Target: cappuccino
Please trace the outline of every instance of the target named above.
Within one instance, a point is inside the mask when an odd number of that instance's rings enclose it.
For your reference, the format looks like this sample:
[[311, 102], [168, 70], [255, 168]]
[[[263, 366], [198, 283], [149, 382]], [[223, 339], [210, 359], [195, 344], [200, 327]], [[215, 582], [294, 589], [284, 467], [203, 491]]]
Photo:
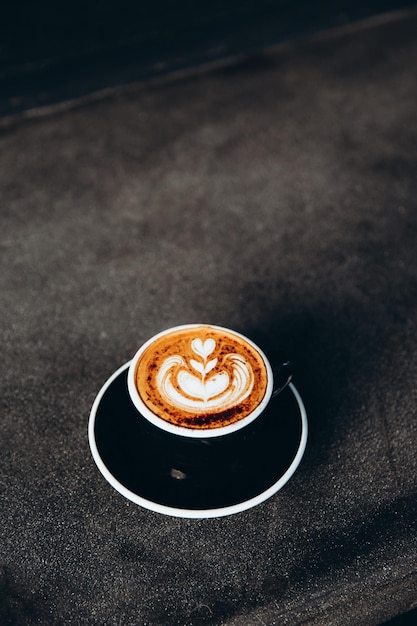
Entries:
[[139, 351], [134, 364], [134, 382], [137, 394], [146, 409], [159, 418], [174, 426], [196, 430], [208, 430], [220, 428], [234, 424], [254, 413], [267, 397], [272, 383], [269, 366], [262, 352], [249, 340], [230, 330], [208, 325], [190, 325], [172, 329], [153, 338]]

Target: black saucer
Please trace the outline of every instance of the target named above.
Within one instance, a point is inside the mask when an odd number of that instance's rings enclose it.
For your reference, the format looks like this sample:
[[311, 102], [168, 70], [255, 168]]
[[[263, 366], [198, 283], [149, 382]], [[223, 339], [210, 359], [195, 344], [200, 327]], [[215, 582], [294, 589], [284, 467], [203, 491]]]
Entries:
[[245, 510], [265, 500], [281, 488], [293, 474], [300, 462], [305, 448], [307, 436], [307, 418], [301, 398], [292, 384], [271, 401], [264, 413], [251, 424], [237, 433], [219, 438], [197, 439], [173, 435], [155, 427], [137, 412], [130, 399], [127, 388], [127, 363], [114, 373], [99, 392], [91, 412], [89, 426], [89, 438], [92, 454], [99, 469], [112, 486], [130, 500], [149, 509], [170, 515], [184, 517], [216, 517]]

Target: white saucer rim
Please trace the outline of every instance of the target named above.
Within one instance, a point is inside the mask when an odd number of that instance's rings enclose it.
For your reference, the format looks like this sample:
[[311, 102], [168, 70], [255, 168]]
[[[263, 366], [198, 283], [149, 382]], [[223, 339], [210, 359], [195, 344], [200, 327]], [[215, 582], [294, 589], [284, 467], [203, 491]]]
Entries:
[[205, 509], [189, 509], [173, 507], [154, 502], [136, 494], [128, 489], [117, 480], [108, 469], [102, 460], [96, 444], [94, 430], [96, 413], [101, 401], [105, 393], [112, 383], [123, 371], [127, 369], [132, 361], [128, 361], [116, 370], [107, 380], [101, 388], [95, 399], [90, 412], [88, 427], [88, 436], [90, 448], [93, 458], [99, 470], [108, 483], [117, 491], [127, 499], [144, 508], [154, 512], [174, 517], [197, 519], [217, 518], [239, 513], [254, 507], [269, 499], [281, 489], [294, 474], [300, 463], [306, 449], [308, 434], [308, 423], [306, 410], [301, 397], [293, 383], [288, 384], [297, 402], [302, 424], [302, 429], [300, 441], [297, 451], [290, 465], [281, 477], [267, 489], [259, 494], [242, 502], [224, 507]]

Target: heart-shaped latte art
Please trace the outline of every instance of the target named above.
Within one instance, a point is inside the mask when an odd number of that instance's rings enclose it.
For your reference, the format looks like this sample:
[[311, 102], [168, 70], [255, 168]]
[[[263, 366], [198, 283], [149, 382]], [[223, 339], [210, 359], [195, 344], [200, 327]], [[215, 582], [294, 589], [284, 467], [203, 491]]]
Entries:
[[203, 342], [200, 338], [196, 338], [191, 341], [191, 346], [194, 352], [199, 356], [205, 360], [213, 351], [215, 349], [216, 343], [214, 339], [210, 338], [207, 339]]
[[158, 335], [147, 343], [140, 351], [135, 366], [135, 387], [139, 394], [144, 413], [173, 425], [201, 431], [209, 431], [240, 422], [253, 415], [262, 402], [269, 384], [267, 367], [262, 354], [251, 341], [231, 330], [205, 324], [199, 325], [190, 324], [174, 328]]
[[201, 360], [192, 359], [188, 362], [183, 356], [176, 354], [165, 359], [157, 375], [156, 380], [159, 392], [166, 402], [172, 406], [188, 412], [201, 413], [208, 411], [225, 410], [241, 402], [251, 393], [254, 382], [254, 375], [250, 365], [243, 356], [233, 353], [224, 355], [220, 364], [217, 357], [207, 361], [208, 356], [213, 353], [216, 348], [216, 341], [210, 337], [203, 342], [200, 338], [194, 338], [191, 342], [191, 349]]

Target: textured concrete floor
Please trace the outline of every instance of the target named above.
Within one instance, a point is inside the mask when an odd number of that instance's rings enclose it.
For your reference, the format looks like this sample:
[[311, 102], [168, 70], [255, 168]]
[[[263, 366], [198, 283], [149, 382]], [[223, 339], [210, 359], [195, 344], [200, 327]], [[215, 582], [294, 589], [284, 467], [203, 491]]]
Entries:
[[[1, 447], [2, 531], [1, 619], [5, 624], [244, 625], [250, 624], [372, 626], [410, 608], [416, 600], [417, 564], [416, 482], [417, 272], [416, 254], [417, 64], [416, 13], [406, 18], [272, 50], [251, 60], [152, 85], [140, 85], [80, 107], [3, 129], [0, 138], [2, 389]], [[225, 325], [249, 335], [267, 349], [280, 346], [298, 365], [296, 383], [307, 405], [311, 434], [302, 466], [282, 491], [259, 507], [233, 517], [201, 521], [172, 519], [137, 507], [115, 492], [102, 478], [92, 460], [87, 441], [88, 416], [94, 397], [108, 376], [130, 357], [144, 340], [168, 326], [197, 321]]]

